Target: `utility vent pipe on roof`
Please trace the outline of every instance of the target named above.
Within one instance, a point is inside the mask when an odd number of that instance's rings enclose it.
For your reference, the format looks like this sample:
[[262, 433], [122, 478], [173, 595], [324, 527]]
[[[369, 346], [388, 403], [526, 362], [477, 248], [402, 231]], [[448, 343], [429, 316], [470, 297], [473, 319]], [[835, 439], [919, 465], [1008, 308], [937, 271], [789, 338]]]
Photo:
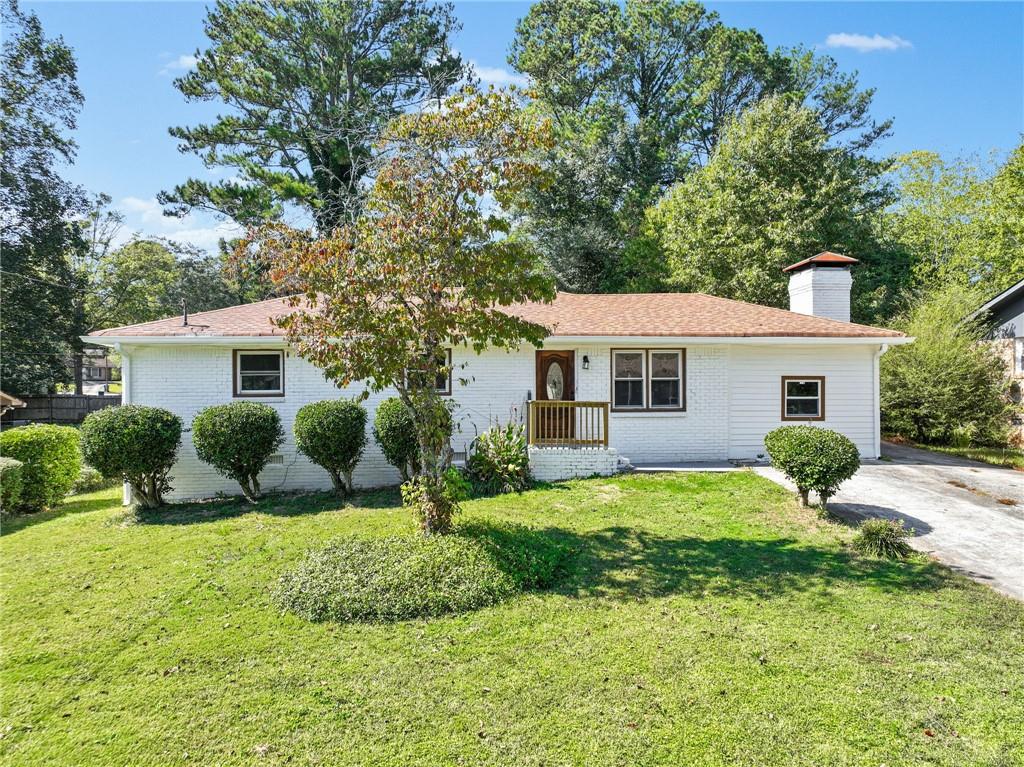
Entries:
[[857, 259], [830, 252], [823, 252], [785, 268], [790, 275], [789, 285], [790, 311], [802, 314], [850, 322], [850, 297], [852, 282], [850, 267], [858, 263]]

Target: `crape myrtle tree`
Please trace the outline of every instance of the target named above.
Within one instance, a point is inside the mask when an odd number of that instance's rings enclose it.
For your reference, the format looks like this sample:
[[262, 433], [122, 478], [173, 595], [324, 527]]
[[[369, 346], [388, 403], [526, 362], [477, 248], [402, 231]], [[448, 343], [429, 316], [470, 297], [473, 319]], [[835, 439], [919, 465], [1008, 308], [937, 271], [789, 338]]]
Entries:
[[221, 0], [206, 14], [207, 49], [197, 52], [196, 68], [174, 82], [188, 101], [220, 101], [229, 109], [212, 123], [171, 129], [182, 150], [198, 154], [209, 167], [231, 167], [233, 179], [213, 182], [193, 178], [159, 196], [170, 214], [184, 215], [192, 208], [208, 209], [247, 225], [277, 219], [288, 208], [312, 219], [323, 233], [352, 220], [358, 213], [380, 134], [390, 119], [443, 96], [466, 74], [462, 60], [448, 45], [457, 25], [450, 5], [409, 0]]
[[445, 349], [466, 345], [479, 352], [487, 347], [514, 348], [525, 342], [540, 345], [547, 329], [503, 312], [501, 308], [520, 301], [553, 299], [553, 285], [523, 242], [508, 236], [511, 226], [507, 212], [510, 201], [542, 176], [535, 157], [551, 143], [550, 125], [521, 110], [513, 93], [464, 91], [446, 100], [439, 109], [401, 115], [383, 134], [384, 160], [377, 171], [364, 213], [354, 222], [318, 237], [278, 225], [265, 228], [250, 240], [251, 246], [271, 253], [275, 280], [299, 294], [293, 299], [294, 311], [279, 320], [295, 349], [341, 387], [362, 380], [371, 392], [393, 387], [413, 415], [419, 450], [419, 473], [403, 487], [403, 497], [414, 506], [426, 534], [448, 532], [457, 503], [445, 477], [450, 464], [451, 413], [435, 389], [437, 379], [450, 373]]

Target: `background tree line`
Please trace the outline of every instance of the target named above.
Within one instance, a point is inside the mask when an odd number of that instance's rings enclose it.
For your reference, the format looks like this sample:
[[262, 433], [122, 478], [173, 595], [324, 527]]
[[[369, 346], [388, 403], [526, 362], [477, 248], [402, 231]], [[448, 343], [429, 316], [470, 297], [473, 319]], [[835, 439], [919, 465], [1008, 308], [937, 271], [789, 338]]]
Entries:
[[[893, 122], [872, 113], [873, 92], [830, 58], [806, 49], [771, 49], [757, 31], [732, 28], [698, 3], [669, 0], [539, 0], [519, 21], [507, 60], [531, 85], [520, 97], [522, 109], [552, 127], [553, 140], [538, 152], [545, 179], [503, 204], [514, 222], [511, 237], [532, 251], [560, 288], [577, 291], [700, 291], [782, 307], [788, 305], [782, 266], [820, 250], [836, 250], [861, 259], [855, 281], [854, 320], [897, 325], [922, 297], [953, 288], [991, 295], [1024, 276], [1024, 156], [1020, 148], [993, 163], [947, 160], [923, 151], [889, 158], [879, 149]], [[321, 236], [358, 219], [379, 167], [390, 160], [380, 139], [387, 125], [400, 115], [438, 108], [449, 93], [475, 78], [451, 44], [459, 25], [451, 6], [414, 0], [354, 1], [220, 0], [206, 14], [207, 43], [193, 70], [174, 82], [185, 99], [218, 101], [226, 110], [212, 123], [170, 128], [183, 150], [194, 154], [208, 167], [230, 168], [230, 181], [186, 180], [159, 196], [170, 216], [206, 209], [246, 227], [297, 220]], [[65, 357], [78, 349], [78, 335], [100, 325], [142, 321], [177, 312], [181, 296], [194, 311], [263, 298], [271, 289], [258, 257], [235, 262], [222, 253], [207, 256], [168, 242], [136, 241], [117, 247], [109, 232], [123, 223], [102, 196], [91, 199], [59, 178], [59, 166], [74, 159], [73, 129], [81, 101], [71, 49], [44, 36], [36, 18], [6, 3], [3, 63], [3, 301], [3, 380], [8, 389], [43, 390], [69, 380]]]

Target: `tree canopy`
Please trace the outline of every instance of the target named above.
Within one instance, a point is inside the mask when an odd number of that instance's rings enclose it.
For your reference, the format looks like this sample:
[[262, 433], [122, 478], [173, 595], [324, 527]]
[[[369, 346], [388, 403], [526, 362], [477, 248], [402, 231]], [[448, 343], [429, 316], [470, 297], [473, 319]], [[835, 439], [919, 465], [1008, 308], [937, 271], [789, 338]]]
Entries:
[[521, 301], [553, 298], [553, 285], [538, 268], [535, 254], [510, 234], [507, 206], [527, 185], [536, 183], [540, 170], [533, 157], [550, 143], [550, 126], [521, 111], [513, 95], [493, 91], [481, 94], [470, 91], [445, 100], [442, 109], [400, 116], [384, 134], [389, 156], [377, 175], [363, 215], [352, 224], [318, 238], [279, 226], [264, 231], [253, 246], [270, 254], [277, 283], [301, 294], [294, 299], [296, 310], [281, 321], [294, 348], [340, 385], [361, 381], [374, 392], [393, 386], [413, 414], [420, 450], [423, 523], [426, 531], [444, 531], [449, 523], [450, 503], [444, 500], [450, 415], [435, 391], [435, 380], [452, 372], [445, 350], [466, 345], [479, 351], [487, 347], [514, 348], [525, 342], [541, 343], [546, 329], [503, 312], [502, 307]]
[[[784, 94], [810, 109], [830, 145], [858, 155], [889, 131], [890, 121], [875, 122], [869, 114], [874, 91], [859, 89], [856, 75], [841, 73], [833, 60], [802, 50], [770, 50], [756, 31], [730, 28], [698, 3], [675, 0], [627, 0], [623, 6], [610, 0], [539, 0], [518, 24], [509, 62], [529, 77], [538, 97], [534, 107], [552, 119], [557, 140], [546, 160], [555, 182], [526, 196], [522, 231], [537, 243], [563, 285], [575, 290], [614, 291], [628, 287], [631, 276], [620, 262], [643, 222], [643, 213], [666, 189], [709, 161], [724, 131], [737, 116], [771, 95]], [[633, 250], [633, 261], [648, 250]]]
[[72, 302], [75, 286], [68, 254], [86, 247], [79, 229], [69, 221], [81, 213], [85, 201], [81, 191], [60, 177], [60, 164], [73, 161], [76, 147], [71, 136], [83, 99], [77, 84], [77, 67], [72, 51], [61, 38], [46, 38], [38, 17], [21, 11], [14, 0], [7, 0], [2, 7], [4, 34], [0, 72], [0, 147], [4, 156], [0, 168], [0, 241], [3, 257], [0, 286], [2, 353], [0, 357], [0, 378], [7, 390], [22, 394], [44, 393], [71, 379], [67, 361], [76, 327], [66, 308]]
[[219, 0], [206, 17], [207, 50], [197, 52], [196, 69], [175, 81], [187, 101], [219, 101], [230, 110], [211, 124], [171, 128], [183, 151], [195, 152], [209, 167], [228, 166], [236, 171], [232, 179], [214, 182], [192, 178], [159, 197], [172, 213], [181, 215], [196, 207], [211, 210], [247, 225], [277, 219], [290, 205], [311, 219], [322, 232], [350, 221], [359, 213], [366, 176], [375, 156], [374, 146], [389, 119], [443, 95], [464, 75], [464, 64], [449, 44], [457, 25], [450, 5], [417, 0]]

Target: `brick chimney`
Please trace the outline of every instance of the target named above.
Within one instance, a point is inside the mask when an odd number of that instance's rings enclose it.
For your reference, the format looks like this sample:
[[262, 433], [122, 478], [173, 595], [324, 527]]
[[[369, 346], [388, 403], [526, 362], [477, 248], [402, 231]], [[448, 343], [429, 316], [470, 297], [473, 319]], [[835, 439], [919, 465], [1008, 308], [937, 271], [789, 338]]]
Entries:
[[789, 273], [790, 310], [797, 313], [850, 322], [850, 295], [852, 284], [850, 269], [852, 265], [858, 263], [857, 259], [826, 251], [786, 267], [783, 271]]

